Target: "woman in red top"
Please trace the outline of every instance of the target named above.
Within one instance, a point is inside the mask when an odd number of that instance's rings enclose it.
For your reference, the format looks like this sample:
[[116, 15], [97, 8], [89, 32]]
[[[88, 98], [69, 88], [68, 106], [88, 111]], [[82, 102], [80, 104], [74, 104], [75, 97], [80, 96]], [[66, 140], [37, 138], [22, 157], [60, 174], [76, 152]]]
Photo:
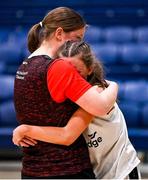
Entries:
[[[107, 113], [115, 102], [118, 88], [116, 83], [112, 82], [109, 87], [105, 89], [102, 93], [98, 93], [98, 87], [93, 87], [83, 78], [80, 75], [74, 67], [67, 60], [61, 59], [54, 59], [57, 49], [66, 41], [71, 39], [76, 40], [82, 39], [84, 34], [86, 25], [81, 16], [69, 8], [61, 7], [62, 8], [57, 8], [49, 12], [42, 21], [32, 27], [28, 35], [28, 47], [31, 53], [30, 57], [23, 62], [18, 69], [15, 81], [14, 99], [16, 112], [18, 121], [22, 124], [45, 126], [62, 126], [66, 125], [69, 119], [79, 106], [81, 107], [89, 113], [99, 116]], [[84, 139], [81, 135], [71, 146], [67, 147], [40, 142], [34, 147], [23, 148], [24, 153], [22, 175], [23, 178], [74, 178], [94, 178], [94, 176], [89, 158], [88, 150]]]

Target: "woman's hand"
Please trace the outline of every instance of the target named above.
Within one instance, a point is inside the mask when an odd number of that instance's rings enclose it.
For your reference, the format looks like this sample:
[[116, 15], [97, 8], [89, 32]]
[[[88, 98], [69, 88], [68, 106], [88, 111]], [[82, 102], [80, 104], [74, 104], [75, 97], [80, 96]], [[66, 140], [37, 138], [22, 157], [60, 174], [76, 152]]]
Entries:
[[14, 128], [13, 134], [13, 136], [12, 140], [15, 145], [20, 146], [29, 147], [30, 145], [33, 146], [38, 143], [37, 142], [37, 141], [31, 138], [26, 136], [26, 134], [28, 130], [27, 125], [22, 125], [18, 126], [15, 130]]

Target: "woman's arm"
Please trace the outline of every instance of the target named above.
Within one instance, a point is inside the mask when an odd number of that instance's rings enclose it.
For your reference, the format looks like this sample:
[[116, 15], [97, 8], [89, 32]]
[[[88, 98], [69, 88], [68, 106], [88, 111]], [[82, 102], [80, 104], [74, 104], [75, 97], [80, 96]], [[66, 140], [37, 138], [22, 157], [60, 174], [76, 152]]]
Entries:
[[18, 126], [13, 132], [13, 140], [14, 144], [19, 145], [21, 145], [21, 143], [25, 146], [25, 143], [20, 141], [22, 141], [23, 138], [28, 137], [38, 140], [47, 142], [55, 144], [65, 145], [68, 146], [72, 144], [81, 134], [85, 129], [93, 118], [93, 116], [82, 109], [80, 107], [73, 115], [70, 119], [68, 123], [65, 127], [46, 127], [40, 126], [22, 125]]

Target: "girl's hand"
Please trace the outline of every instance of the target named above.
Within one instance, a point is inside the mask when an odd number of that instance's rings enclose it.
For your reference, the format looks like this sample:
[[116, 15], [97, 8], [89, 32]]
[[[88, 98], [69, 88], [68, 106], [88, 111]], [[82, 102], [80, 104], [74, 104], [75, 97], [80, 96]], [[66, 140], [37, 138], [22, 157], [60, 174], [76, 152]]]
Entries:
[[25, 136], [24, 138], [20, 140], [18, 144], [20, 145], [18, 146], [24, 147], [35, 146], [37, 143], [37, 141], [29, 137]]
[[30, 145], [34, 145], [38, 142], [29, 137], [25, 136], [25, 134], [26, 134], [28, 130], [27, 125], [21, 125], [19, 126], [15, 129], [14, 129], [13, 133], [13, 137], [12, 140], [14, 144], [18, 146], [22, 146], [29, 147]]

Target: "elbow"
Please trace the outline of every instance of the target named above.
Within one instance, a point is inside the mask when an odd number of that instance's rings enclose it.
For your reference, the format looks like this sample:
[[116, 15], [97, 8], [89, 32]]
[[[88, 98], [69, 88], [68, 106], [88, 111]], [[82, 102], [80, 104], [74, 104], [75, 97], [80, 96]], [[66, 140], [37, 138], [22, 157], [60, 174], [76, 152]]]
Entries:
[[68, 141], [67, 141], [63, 144], [66, 146], [69, 146], [73, 143]]
[[75, 140], [72, 134], [68, 131], [67, 132], [65, 127], [64, 139], [62, 140], [64, 140], [62, 144], [66, 146], [70, 146]]
[[66, 137], [63, 143], [65, 146], [69, 146], [74, 142], [73, 137], [72, 139], [69, 135], [69, 137]]
[[105, 109], [98, 109], [100, 110], [93, 113], [95, 116], [102, 116], [106, 115], [108, 111]]
[[110, 110], [110, 107], [106, 106], [106, 108], [105, 106], [103, 110], [102, 108], [101, 115], [102, 116], [107, 115]]
[[62, 145], [69, 146], [73, 143], [71, 140], [65, 139], [62, 143]]
[[111, 109], [113, 105], [110, 105], [106, 102], [102, 103], [102, 105], [103, 106], [99, 107], [99, 109], [94, 112], [94, 115], [97, 116], [103, 116], [108, 114], [108, 113]]

